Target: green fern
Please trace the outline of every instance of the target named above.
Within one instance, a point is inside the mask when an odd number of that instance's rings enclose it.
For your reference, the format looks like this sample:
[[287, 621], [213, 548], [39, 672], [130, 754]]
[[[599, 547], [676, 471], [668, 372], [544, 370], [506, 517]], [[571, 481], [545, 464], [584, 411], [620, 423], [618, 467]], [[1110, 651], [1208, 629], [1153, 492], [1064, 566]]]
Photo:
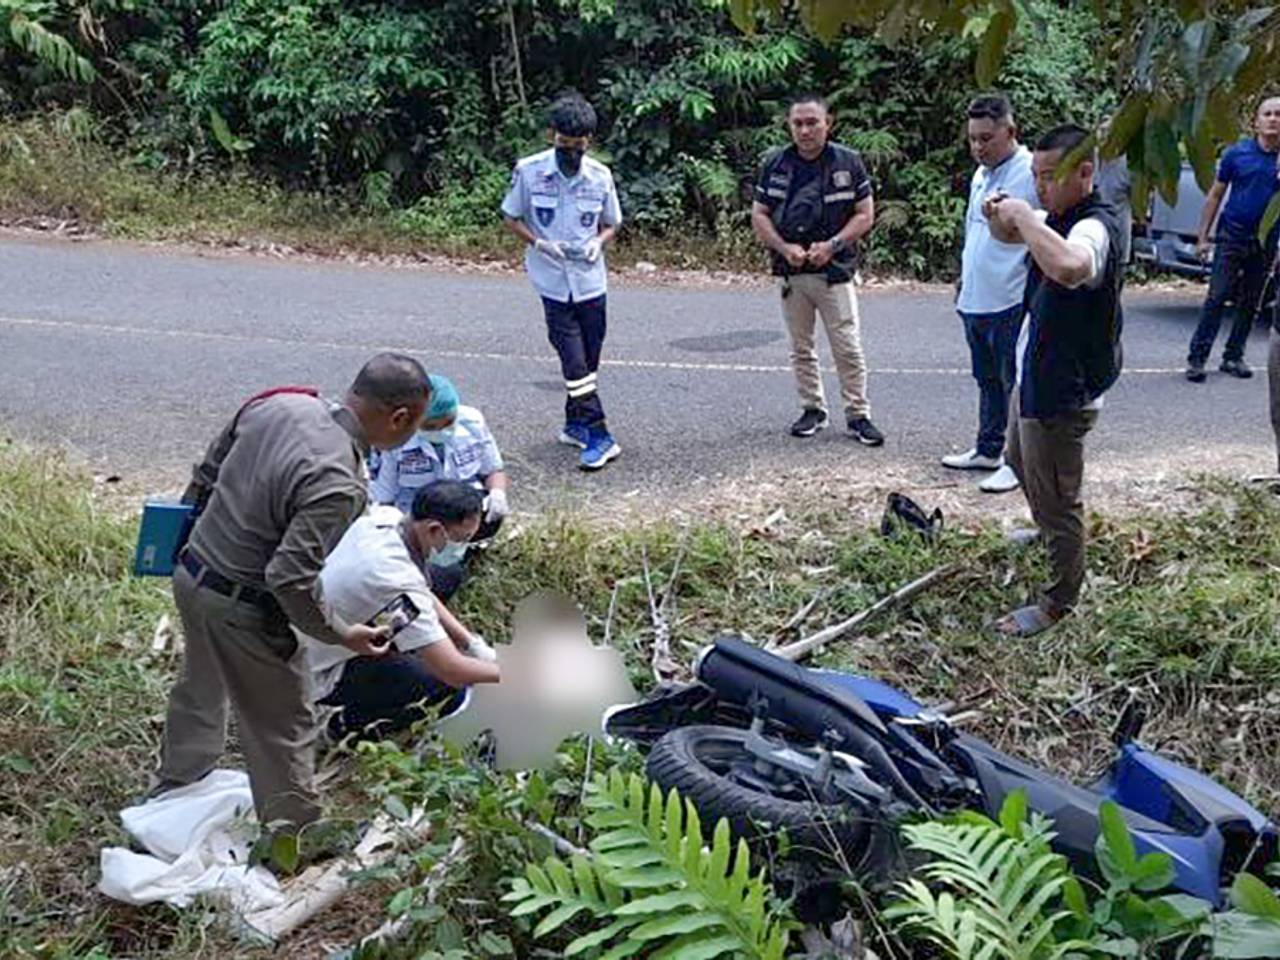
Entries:
[[7, 32], [12, 43], [22, 50], [69, 79], [83, 83], [90, 83], [96, 78], [96, 71], [90, 61], [80, 55], [66, 38], [50, 30], [34, 18], [41, 11], [37, 5], [21, 0], [0, 0], [0, 30], [7, 26]]
[[915, 876], [899, 885], [904, 898], [887, 909], [885, 915], [898, 923], [905, 933], [921, 935], [957, 960], [1058, 960], [1088, 946], [1084, 941], [1056, 942], [1055, 927], [1072, 914], [1062, 903], [1063, 887], [1071, 880], [1064, 858], [1048, 849], [1052, 833], [1047, 819], [1034, 814], [1026, 824], [1026, 795], [1016, 792], [1006, 802], [999, 824], [973, 814], [952, 822], [925, 822], [902, 827], [911, 847], [931, 855], [933, 859], [919, 872], [929, 884]]
[[633, 774], [627, 781], [617, 772], [597, 778], [587, 799], [589, 825], [599, 833], [591, 844], [592, 857], [574, 856], [568, 863], [552, 856], [541, 866], [529, 864], [524, 877], [513, 879], [511, 892], [502, 899], [513, 904], [512, 917], [545, 913], [534, 928], [534, 937], [544, 937], [579, 917], [592, 921], [593, 929], [571, 941], [564, 950], [565, 958], [604, 948], [599, 960], [615, 960], [640, 954], [659, 960], [705, 960], [726, 955], [762, 960], [783, 960], [794, 923], [771, 907], [772, 891], [762, 873], [752, 877], [748, 847], [740, 839], [735, 850], [725, 819], [716, 825], [710, 849], [705, 847], [696, 809], [673, 790], [664, 798], [660, 789]]
[[722, 202], [734, 196], [738, 189], [738, 179], [732, 168], [719, 157], [701, 158], [682, 153], [679, 158], [684, 166], [686, 175], [702, 195], [710, 199]]

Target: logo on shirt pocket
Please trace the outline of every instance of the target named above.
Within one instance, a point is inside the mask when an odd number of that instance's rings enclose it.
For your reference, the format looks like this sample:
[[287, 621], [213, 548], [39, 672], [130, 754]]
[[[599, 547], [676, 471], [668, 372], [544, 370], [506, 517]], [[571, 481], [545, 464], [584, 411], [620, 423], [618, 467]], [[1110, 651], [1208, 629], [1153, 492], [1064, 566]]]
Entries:
[[553, 223], [556, 211], [554, 207], [546, 206], [537, 206], [535, 210], [536, 217], [539, 224], [544, 227], [548, 227]]
[[839, 188], [846, 188], [852, 185], [852, 176], [851, 172], [844, 170], [838, 170], [833, 173], [833, 185]]
[[585, 211], [580, 214], [580, 224], [584, 227], [591, 228], [595, 223], [597, 214], [592, 211]]

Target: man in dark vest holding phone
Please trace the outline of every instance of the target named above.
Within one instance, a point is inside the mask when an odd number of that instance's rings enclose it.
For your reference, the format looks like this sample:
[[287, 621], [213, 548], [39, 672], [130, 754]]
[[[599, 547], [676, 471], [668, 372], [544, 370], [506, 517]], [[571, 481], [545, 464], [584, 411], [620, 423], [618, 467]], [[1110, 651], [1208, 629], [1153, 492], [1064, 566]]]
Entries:
[[1029, 262], [1024, 318], [1016, 352], [1017, 371], [1005, 457], [1021, 480], [1034, 519], [1050, 555], [1054, 579], [1036, 603], [1014, 610], [996, 624], [1006, 635], [1031, 636], [1053, 625], [1075, 605], [1083, 583], [1085, 568], [1085, 525], [1081, 495], [1084, 461], [1084, 439], [1096, 421], [1106, 391], [1117, 381], [1121, 367], [1121, 240], [1117, 212], [1094, 190], [1094, 158], [1073, 156], [1090, 135], [1083, 128], [1066, 123], [1047, 132], [1035, 145], [1033, 171], [1042, 211], [1036, 211], [1024, 201], [994, 193], [983, 205], [995, 237], [1027, 245]]

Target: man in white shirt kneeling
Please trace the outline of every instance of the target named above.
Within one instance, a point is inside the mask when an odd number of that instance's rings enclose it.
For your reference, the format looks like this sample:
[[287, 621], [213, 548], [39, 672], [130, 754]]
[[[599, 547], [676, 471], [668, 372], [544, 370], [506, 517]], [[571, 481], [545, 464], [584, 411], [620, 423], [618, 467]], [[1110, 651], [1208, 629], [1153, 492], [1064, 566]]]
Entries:
[[386, 653], [376, 656], [358, 656], [347, 648], [319, 643], [302, 634], [313, 680], [313, 699], [319, 706], [339, 708], [328, 722], [327, 733], [334, 741], [354, 732], [361, 737], [383, 737], [406, 728], [434, 710], [448, 714], [462, 699], [464, 689], [475, 683], [497, 683], [501, 677], [495, 651], [463, 626], [432, 593], [428, 570], [432, 560], [469, 541], [480, 524], [484, 496], [465, 482], [445, 480], [423, 486], [415, 496], [408, 516], [391, 506], [380, 506], [355, 521], [329, 555], [320, 576], [324, 604], [347, 623], [369, 622], [381, 614], [391, 621], [395, 633]]

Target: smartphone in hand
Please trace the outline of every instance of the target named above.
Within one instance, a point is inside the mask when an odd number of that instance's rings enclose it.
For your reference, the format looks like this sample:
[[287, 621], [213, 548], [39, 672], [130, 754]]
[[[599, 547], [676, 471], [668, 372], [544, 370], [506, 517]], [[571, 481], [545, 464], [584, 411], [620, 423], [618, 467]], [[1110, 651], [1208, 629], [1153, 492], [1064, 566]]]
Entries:
[[393, 638], [420, 615], [420, 610], [407, 593], [400, 593], [377, 611], [367, 624], [373, 627], [388, 627], [390, 631], [390, 638]]

